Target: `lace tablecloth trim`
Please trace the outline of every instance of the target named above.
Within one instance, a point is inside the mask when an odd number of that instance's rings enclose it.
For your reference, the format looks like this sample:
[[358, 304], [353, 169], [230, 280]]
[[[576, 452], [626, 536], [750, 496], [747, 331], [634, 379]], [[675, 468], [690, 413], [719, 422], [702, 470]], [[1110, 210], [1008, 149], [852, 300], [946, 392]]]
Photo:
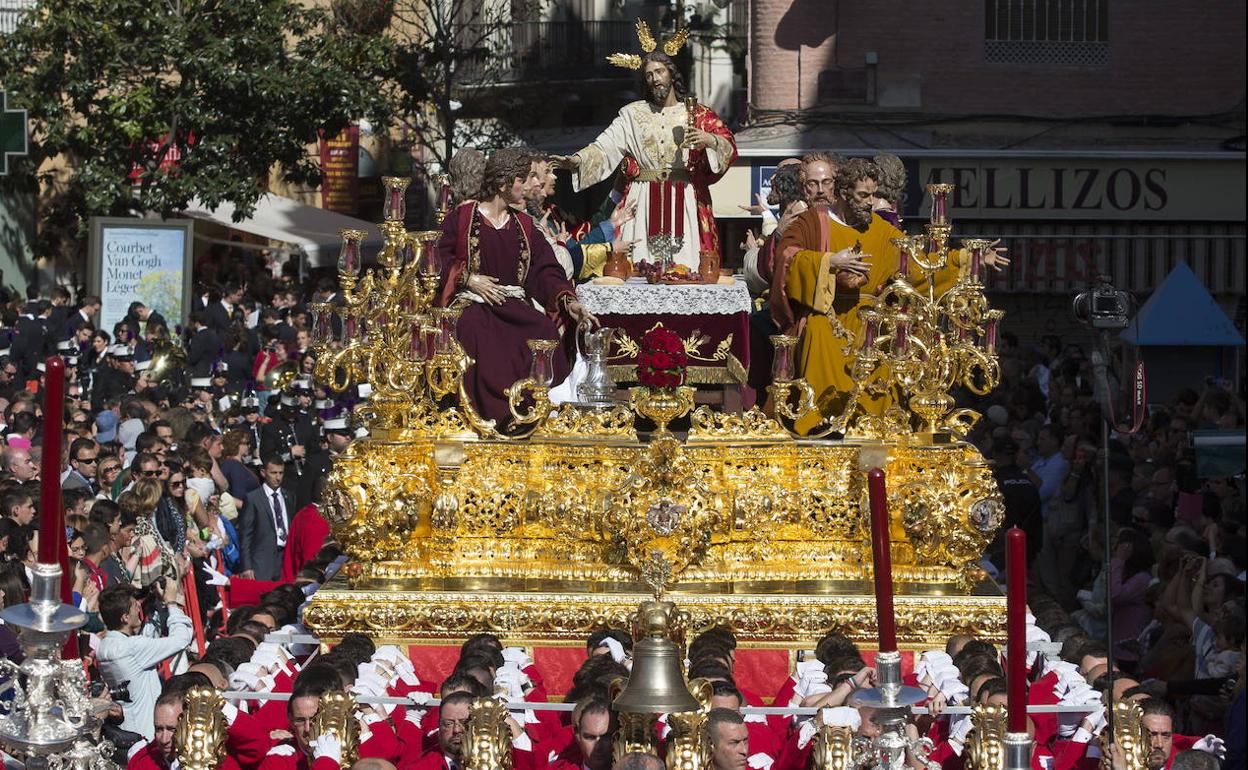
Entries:
[[730, 285], [673, 285], [638, 283], [615, 285], [582, 284], [576, 288], [581, 303], [594, 314], [641, 315], [681, 315], [749, 313], [752, 309], [751, 298], [744, 282], [738, 281]]

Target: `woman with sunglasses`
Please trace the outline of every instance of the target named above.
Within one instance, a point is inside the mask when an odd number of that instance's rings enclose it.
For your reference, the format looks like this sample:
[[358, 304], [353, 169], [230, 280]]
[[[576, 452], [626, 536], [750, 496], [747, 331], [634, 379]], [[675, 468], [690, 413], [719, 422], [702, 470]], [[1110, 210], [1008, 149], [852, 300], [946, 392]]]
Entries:
[[113, 499], [110, 493], [122, 470], [121, 461], [114, 455], [107, 454], [101, 449], [96, 475], [96, 487], [100, 490], [96, 495], [98, 499]]

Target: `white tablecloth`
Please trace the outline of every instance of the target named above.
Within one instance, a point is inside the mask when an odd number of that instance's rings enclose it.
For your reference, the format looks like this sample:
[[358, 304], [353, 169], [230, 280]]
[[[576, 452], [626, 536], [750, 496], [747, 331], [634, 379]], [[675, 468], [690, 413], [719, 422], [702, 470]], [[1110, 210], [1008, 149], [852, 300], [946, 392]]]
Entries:
[[746, 284], [739, 279], [730, 285], [710, 284], [675, 285], [649, 284], [642, 280], [631, 279], [624, 284], [609, 285], [585, 284], [577, 286], [578, 297], [584, 306], [596, 315], [609, 314], [638, 315], [644, 314], [667, 315], [724, 314], [747, 313], [752, 312], [752, 303]]

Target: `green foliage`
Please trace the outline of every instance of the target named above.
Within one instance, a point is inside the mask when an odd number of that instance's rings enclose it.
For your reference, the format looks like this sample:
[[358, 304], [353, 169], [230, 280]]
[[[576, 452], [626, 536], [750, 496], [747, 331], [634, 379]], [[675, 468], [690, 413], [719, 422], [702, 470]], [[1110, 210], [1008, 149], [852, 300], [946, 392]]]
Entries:
[[[318, 164], [307, 148], [321, 130], [330, 136], [360, 117], [387, 126], [391, 108], [382, 77], [391, 64], [392, 41], [387, 37], [351, 35], [332, 24], [325, 13], [294, 0], [42, 0], [13, 33], [0, 38], [0, 79], [12, 106], [28, 109], [32, 130], [32, 155], [12, 170], [19, 178], [10, 182], [33, 188], [41, 161], [63, 154], [72, 175], [62, 184], [46, 178], [52, 194], [40, 207], [46, 241], [82, 237], [89, 215], [174, 214], [195, 197], [212, 207], [228, 201], [237, 207], [236, 219], [246, 218], [267, 189], [273, 168], [292, 183], [314, 184], [319, 181]], [[182, 153], [176, 165], [167, 163], [170, 151]]]

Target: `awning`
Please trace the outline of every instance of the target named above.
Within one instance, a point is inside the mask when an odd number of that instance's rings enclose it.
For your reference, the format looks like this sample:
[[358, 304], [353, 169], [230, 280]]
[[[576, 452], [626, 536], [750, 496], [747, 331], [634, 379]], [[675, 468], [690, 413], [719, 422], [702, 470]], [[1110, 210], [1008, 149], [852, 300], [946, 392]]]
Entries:
[[368, 257], [382, 246], [383, 238], [375, 225], [346, 215], [312, 206], [272, 193], [266, 193], [258, 202], [252, 215], [238, 223], [232, 220], [236, 208], [227, 202], [212, 210], [197, 200], [192, 200], [183, 214], [188, 217], [212, 221], [232, 229], [295, 246], [305, 253], [309, 267], [319, 267], [333, 264], [337, 258], [341, 242], [339, 231], [343, 229], [357, 229], [370, 233], [362, 248]]

